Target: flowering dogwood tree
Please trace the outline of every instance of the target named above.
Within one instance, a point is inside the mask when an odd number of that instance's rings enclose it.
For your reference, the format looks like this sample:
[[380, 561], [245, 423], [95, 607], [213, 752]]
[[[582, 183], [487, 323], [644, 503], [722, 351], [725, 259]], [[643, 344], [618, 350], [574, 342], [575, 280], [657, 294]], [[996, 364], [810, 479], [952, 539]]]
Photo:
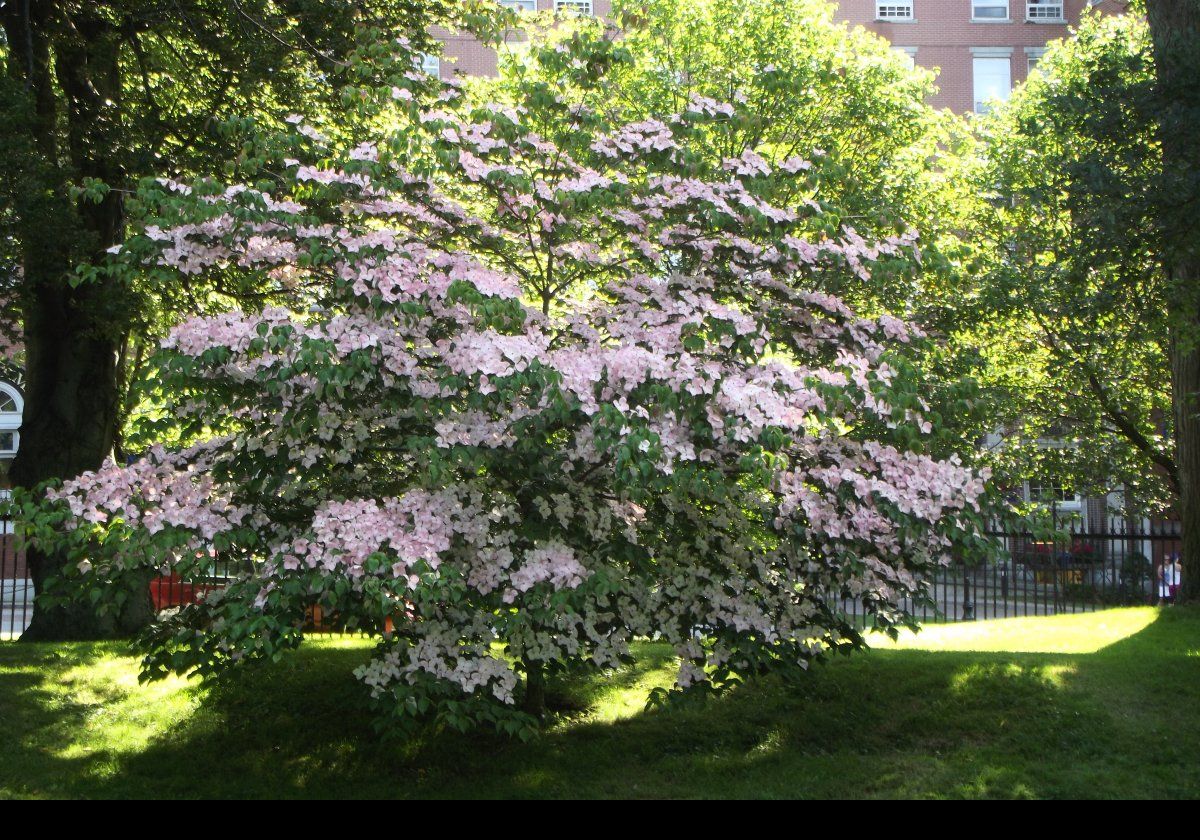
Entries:
[[[733, 116], [737, 107], [697, 98], [681, 113], [618, 127], [541, 89], [526, 102], [483, 105], [413, 74], [390, 91], [405, 126], [344, 149], [300, 118], [269, 179], [252, 185], [163, 182], [146, 192], [159, 215], [121, 254], [183, 278], [208, 273], [256, 274], [295, 288], [307, 306], [196, 318], [173, 329], [157, 362], [164, 410], [181, 442], [55, 488], [30, 533], [74, 554], [65, 578], [85, 587], [163, 567], [184, 578], [201, 574], [214, 553], [239, 561], [242, 575], [157, 624], [147, 636], [147, 674], [212, 671], [298, 645], [312, 605], [380, 638], [377, 654], [358, 674], [384, 713], [400, 723], [425, 719], [524, 734], [542, 713], [545, 676], [570, 669], [618, 667], [631, 661], [633, 639], [656, 636], [676, 646], [679, 692], [713, 691], [765, 670], [802, 668], [831, 651], [861, 646], [860, 631], [837, 604], [855, 598], [881, 629], [905, 625], [930, 573], [976, 532], [984, 478], [961, 464], [924, 454], [931, 427], [902, 351], [915, 332], [896, 318], [862, 319], [819, 288], [823, 274], [867, 273], [875, 259], [914, 253], [914, 236], [869, 244], [847, 228], [830, 235], [807, 160], [795, 157], [774, 168], [748, 147], [726, 161], [721, 179], [692, 178], [684, 137]], [[528, 126], [555, 108], [571, 128], [552, 144]], [[776, 207], [761, 198], [768, 186], [793, 206]]]

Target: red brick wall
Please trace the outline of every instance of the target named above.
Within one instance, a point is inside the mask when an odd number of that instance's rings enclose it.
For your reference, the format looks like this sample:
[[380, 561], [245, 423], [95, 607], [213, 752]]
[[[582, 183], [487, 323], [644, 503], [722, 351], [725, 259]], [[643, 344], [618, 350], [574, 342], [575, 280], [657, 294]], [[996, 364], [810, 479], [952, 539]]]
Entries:
[[939, 92], [932, 98], [932, 104], [961, 112], [973, 111], [973, 47], [996, 47], [1011, 48], [1011, 79], [1014, 87], [1026, 79], [1028, 59], [1025, 49], [1043, 47], [1047, 42], [1068, 36], [1071, 25], [1078, 22], [1088, 0], [1064, 0], [1064, 15], [1067, 22], [1062, 24], [1032, 23], [1025, 22], [1025, 0], [1009, 0], [1009, 22], [971, 22], [972, 0], [914, 0], [914, 22], [876, 22], [876, 0], [840, 0], [839, 17], [853, 24], [859, 24], [889, 40], [895, 46], [916, 48], [915, 63], [922, 67], [939, 70], [938, 80]]
[[[1089, 0], [1064, 0], [1065, 24], [1031, 23], [1025, 21], [1025, 0], [1009, 0], [1009, 22], [972, 22], [972, 0], [914, 0], [914, 21], [910, 23], [876, 21], [876, 0], [840, 0], [839, 18], [879, 34], [898, 47], [916, 47], [915, 61], [917, 65], [938, 71], [939, 90], [931, 100], [933, 105], [964, 113], [973, 110], [973, 47], [994, 47], [1011, 48], [1011, 80], [1014, 87], [1027, 77], [1028, 55], [1025, 48], [1041, 48], [1049, 41], [1068, 36], [1071, 26], [1078, 21]], [[444, 30], [434, 30], [446, 47], [441, 69], [442, 78], [452, 78], [456, 75], [495, 75], [497, 65], [495, 52], [483, 46], [470, 36], [452, 34]], [[1110, 12], [1123, 12], [1123, 0], [1100, 0], [1099, 9]], [[593, 0], [594, 13], [602, 17], [611, 11], [611, 0]], [[537, 0], [539, 10], [553, 9], [554, 0]]]
[[[454, 78], [457, 74], [489, 76], [495, 75], [497, 70], [497, 58], [494, 50], [484, 46], [471, 36], [451, 33], [439, 27], [434, 29], [433, 33], [444, 45], [441, 67], [441, 77], [445, 79]], [[613, 0], [593, 0], [593, 13], [598, 16], [604, 16], [610, 13]], [[539, 11], [554, 9], [554, 0], [537, 0]], [[512, 33], [511, 38], [518, 41], [522, 38], [521, 33]]]
[[18, 342], [20, 334], [16, 303], [5, 297], [0, 297], [0, 359], [9, 359], [22, 349]]
[[0, 532], [0, 580], [21, 580], [28, 577], [24, 554], [16, 550], [16, 537], [12, 535], [5, 535]]

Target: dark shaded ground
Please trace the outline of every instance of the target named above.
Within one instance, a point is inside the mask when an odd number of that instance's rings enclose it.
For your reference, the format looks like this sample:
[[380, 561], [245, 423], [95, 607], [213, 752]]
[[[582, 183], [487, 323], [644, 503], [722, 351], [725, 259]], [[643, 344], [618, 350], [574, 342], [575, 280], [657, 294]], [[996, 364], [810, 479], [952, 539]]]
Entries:
[[[225, 685], [207, 690], [179, 682], [138, 686], [135, 661], [113, 645], [32, 646], [0, 643], [0, 796], [133, 797], [1139, 797], [1155, 799], [1200, 796], [1200, 609], [1165, 609], [1142, 630], [1096, 652], [1083, 654], [882, 649], [816, 670], [800, 686], [764, 681], [698, 708], [648, 712], [613, 721], [647, 687], [670, 679], [668, 650], [646, 644], [641, 669], [560, 688], [594, 711], [559, 723], [535, 743], [525, 744], [483, 735], [438, 735], [411, 742], [382, 741], [372, 728], [362, 689], [349, 672], [368, 655], [366, 647], [326, 642], [274, 664], [245, 670]], [[1002, 643], [1005, 624], [976, 625]]]

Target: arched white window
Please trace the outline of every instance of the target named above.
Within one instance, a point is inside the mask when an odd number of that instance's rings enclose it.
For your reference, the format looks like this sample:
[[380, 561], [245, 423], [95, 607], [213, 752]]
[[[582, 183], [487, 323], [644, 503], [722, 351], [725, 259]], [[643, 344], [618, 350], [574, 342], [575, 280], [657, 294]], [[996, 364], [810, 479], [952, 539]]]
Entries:
[[16, 387], [0, 380], [0, 458], [11, 457], [16, 454], [19, 444], [19, 430], [21, 426], [23, 409], [23, 398], [20, 391]]

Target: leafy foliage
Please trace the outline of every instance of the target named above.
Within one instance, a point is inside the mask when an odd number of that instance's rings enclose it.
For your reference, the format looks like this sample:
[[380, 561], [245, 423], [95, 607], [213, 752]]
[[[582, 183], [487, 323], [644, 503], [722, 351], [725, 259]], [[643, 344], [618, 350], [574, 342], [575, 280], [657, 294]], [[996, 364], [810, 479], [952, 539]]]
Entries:
[[1139, 18], [1088, 15], [1074, 38], [1052, 44], [1028, 82], [979, 124], [983, 142], [973, 185], [987, 200], [978, 203], [971, 231], [980, 252], [972, 285], [947, 302], [947, 328], [956, 334], [955, 343], [978, 348], [980, 373], [1004, 435], [996, 465], [1012, 480], [1048, 476], [1076, 490], [1101, 495], [1122, 486], [1139, 510], [1153, 510], [1170, 497], [1175, 483], [1167, 329], [1169, 316], [1156, 219], [1161, 169], [1151, 51], [1145, 22]]

